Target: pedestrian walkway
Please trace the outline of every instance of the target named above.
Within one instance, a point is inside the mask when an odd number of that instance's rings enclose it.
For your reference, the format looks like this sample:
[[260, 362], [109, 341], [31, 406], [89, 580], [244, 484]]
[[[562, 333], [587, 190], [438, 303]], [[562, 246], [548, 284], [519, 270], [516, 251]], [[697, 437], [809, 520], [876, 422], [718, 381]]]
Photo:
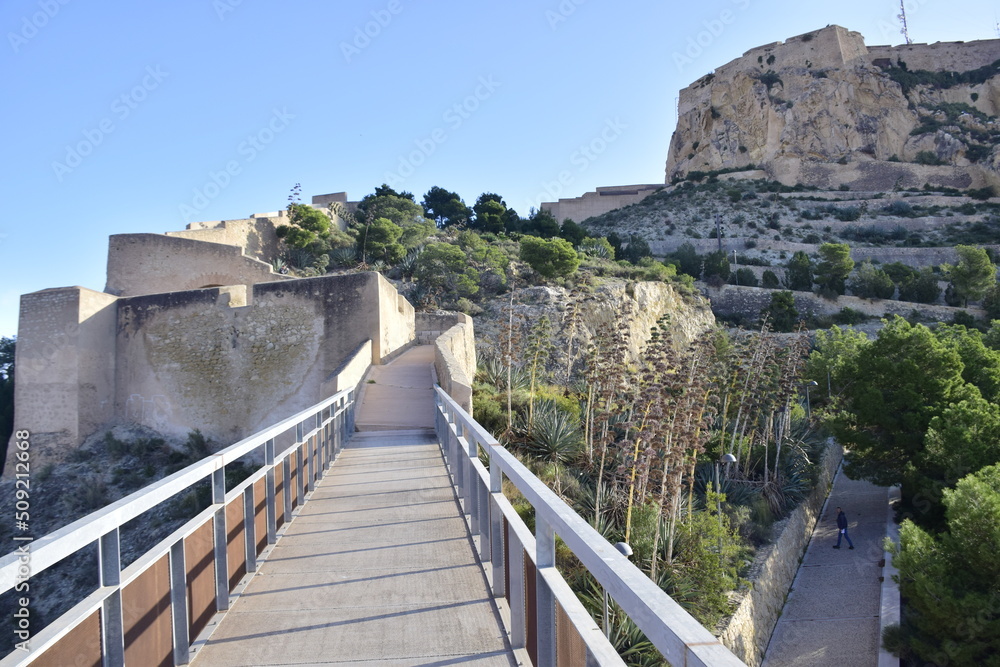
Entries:
[[423, 428], [434, 429], [434, 397], [432, 369], [434, 362], [434, 345], [418, 345], [410, 348], [388, 364], [371, 367], [359, 392], [359, 408], [355, 422], [357, 431], [392, 430]]
[[[878, 664], [881, 560], [884, 554], [882, 544], [886, 529], [887, 489], [864, 481], [851, 480], [841, 470], [835, 478], [831, 492], [802, 561], [765, 655], [764, 667], [840, 667], [845, 666], [874, 667]], [[839, 550], [831, 548], [837, 543], [836, 509], [842, 507], [849, 520], [848, 532], [856, 549], [850, 550], [845, 539]]]
[[[244, 590], [193, 660], [194, 667], [269, 665], [363, 665], [373, 667], [468, 665], [478, 667], [515, 667], [518, 663], [511, 649], [497, 608], [477, 559], [433, 430], [433, 400], [430, 365], [434, 361], [431, 345], [412, 348], [387, 366], [373, 367], [357, 422], [367, 433], [356, 433]], [[392, 426], [406, 424], [409, 430], [386, 430]], [[411, 398], [426, 386], [429, 395]]]

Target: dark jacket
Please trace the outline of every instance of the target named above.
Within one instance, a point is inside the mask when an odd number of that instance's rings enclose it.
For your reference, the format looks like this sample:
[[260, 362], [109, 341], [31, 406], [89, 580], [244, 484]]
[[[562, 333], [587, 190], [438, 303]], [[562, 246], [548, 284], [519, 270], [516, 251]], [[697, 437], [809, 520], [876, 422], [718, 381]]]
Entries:
[[848, 522], [845, 513], [842, 511], [837, 514], [837, 523], [838, 529], [846, 529], [848, 526]]

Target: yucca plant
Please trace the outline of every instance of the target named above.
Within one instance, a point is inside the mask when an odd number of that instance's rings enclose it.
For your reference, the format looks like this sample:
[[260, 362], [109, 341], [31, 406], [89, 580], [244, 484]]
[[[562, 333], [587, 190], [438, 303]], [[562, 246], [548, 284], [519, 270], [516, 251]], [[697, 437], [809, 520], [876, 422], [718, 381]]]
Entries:
[[357, 264], [357, 251], [355, 247], [350, 247], [334, 248], [329, 252], [330, 263], [332, 266], [345, 267]]
[[520, 425], [526, 436], [526, 446], [530, 452], [543, 459], [557, 463], [564, 463], [574, 458], [579, 451], [582, 441], [579, 422], [571, 415], [560, 409], [550, 399], [537, 402], [533, 417], [529, 422], [527, 418], [522, 419]]

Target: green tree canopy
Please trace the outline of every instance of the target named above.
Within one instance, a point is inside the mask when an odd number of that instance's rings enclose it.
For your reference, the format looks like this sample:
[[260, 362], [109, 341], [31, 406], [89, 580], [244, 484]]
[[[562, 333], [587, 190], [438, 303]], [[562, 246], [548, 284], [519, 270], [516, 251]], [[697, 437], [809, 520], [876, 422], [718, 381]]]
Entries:
[[730, 265], [727, 252], [721, 250], [717, 250], [706, 254], [704, 257], [703, 280], [708, 280], [715, 276], [724, 281], [728, 281], [730, 274]]
[[579, 266], [580, 260], [578, 254], [569, 242], [561, 238], [546, 239], [530, 236], [526, 236], [521, 239], [520, 258], [542, 276], [549, 279], [560, 276], [566, 276], [575, 273]]
[[823, 290], [838, 294], [844, 294], [846, 286], [846, 280], [854, 267], [854, 262], [850, 257], [850, 249], [847, 244], [829, 243], [823, 243], [818, 250], [820, 260], [816, 268], [815, 281]]
[[395, 264], [402, 260], [406, 253], [404, 246], [399, 242], [403, 232], [402, 228], [386, 218], [378, 218], [363, 226], [359, 233], [357, 240], [358, 252], [364, 262], [377, 261], [381, 260], [389, 264]]
[[575, 246], [581, 244], [588, 235], [586, 229], [571, 219], [568, 218], [563, 221], [560, 231], [560, 236], [568, 241]]
[[958, 265], [944, 267], [947, 274], [951, 280], [951, 285], [956, 296], [963, 305], [968, 305], [969, 300], [975, 301], [983, 298], [987, 291], [996, 284], [996, 266], [992, 263], [986, 250], [973, 246], [959, 245], [955, 247], [959, 257]]
[[693, 245], [689, 242], [685, 242], [678, 247], [676, 251], [672, 254], [672, 258], [678, 261], [678, 267], [681, 272], [696, 278], [700, 278], [702, 272], [703, 262], [702, 256], [698, 254]]
[[649, 244], [643, 237], [634, 234], [629, 236], [628, 245], [624, 247], [620, 256], [621, 258], [637, 265], [644, 257], [651, 257], [652, 253]]
[[953, 490], [944, 490], [948, 532], [935, 536], [908, 520], [900, 527], [900, 544], [894, 563], [899, 570], [900, 592], [907, 601], [906, 613], [898, 633], [887, 633], [886, 644], [902, 657], [940, 665], [1000, 665], [1000, 559], [1000, 466], [992, 465], [962, 479]]
[[779, 332], [791, 332], [798, 322], [798, 313], [795, 307], [794, 296], [790, 291], [778, 291], [772, 293], [769, 305], [761, 314], [762, 318], [766, 317], [772, 329]]
[[415, 279], [428, 290], [445, 292], [460, 297], [470, 297], [479, 291], [480, 274], [476, 269], [469, 265], [465, 251], [457, 245], [441, 242], [428, 244], [417, 258], [414, 274]]
[[841, 390], [839, 409], [827, 421], [834, 435], [851, 451], [844, 467], [849, 475], [883, 485], [902, 484], [903, 507], [921, 525], [936, 526], [942, 518], [941, 491], [962, 476], [1000, 459], [1000, 416], [995, 405], [983, 399], [979, 388], [965, 379], [966, 372], [987, 387], [993, 382], [992, 374], [967, 370], [962, 357], [991, 359], [972, 342], [956, 343], [957, 328], [938, 336], [922, 325], [912, 325], [896, 316], [880, 331], [876, 341], [858, 346], [856, 355], [839, 366], [833, 376]]
[[763, 272], [761, 281], [762, 287], [770, 289], [775, 289], [779, 287], [780, 283], [774, 271], [768, 269]]
[[376, 189], [375, 194], [366, 196], [359, 202], [356, 217], [359, 224], [366, 224], [377, 218], [384, 218], [392, 222], [401, 228], [414, 223], [422, 223], [424, 219], [424, 209], [413, 201], [413, 195], [409, 193], [398, 193], [388, 186], [384, 185]]
[[788, 289], [798, 291], [811, 291], [813, 283], [813, 265], [811, 260], [807, 254], [803, 251], [796, 251], [787, 264], [784, 279], [784, 284]]
[[506, 209], [502, 203], [491, 199], [477, 203], [474, 210], [476, 214], [472, 227], [478, 231], [497, 234], [505, 231], [505, 219]]
[[523, 225], [523, 232], [530, 235], [545, 239], [553, 238], [559, 235], [561, 228], [559, 224], [549, 211], [540, 209], [533, 214]]
[[890, 299], [894, 295], [896, 286], [888, 274], [884, 271], [875, 267], [870, 261], [864, 261], [857, 269], [850, 282], [850, 288], [854, 295], [862, 298], [873, 299]]
[[899, 300], [920, 303], [933, 303], [938, 299], [941, 293], [941, 289], [938, 284], [938, 277], [928, 268], [924, 268], [912, 275], [904, 278], [899, 283]]
[[472, 217], [472, 211], [464, 202], [458, 194], [434, 185], [424, 196], [422, 204], [427, 216], [435, 221], [441, 227], [467, 224]]

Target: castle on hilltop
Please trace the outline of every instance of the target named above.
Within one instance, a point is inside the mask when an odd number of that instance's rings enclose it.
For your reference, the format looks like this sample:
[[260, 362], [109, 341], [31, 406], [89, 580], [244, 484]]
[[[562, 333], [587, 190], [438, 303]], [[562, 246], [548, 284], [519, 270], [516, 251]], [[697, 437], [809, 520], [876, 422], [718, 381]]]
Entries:
[[571, 218], [578, 222], [636, 202], [694, 172], [731, 171], [731, 178], [770, 178], [788, 185], [803, 184], [829, 189], [888, 190], [913, 187], [1000, 188], [1000, 62], [1000, 40], [867, 46], [861, 34], [832, 24], [824, 28], [754, 48], [689, 85], [679, 93], [677, 126], [669, 147], [664, 184], [602, 187], [581, 196], [540, 204], [558, 219]]
[[867, 47], [861, 34], [835, 25], [755, 48], [699, 79], [680, 92], [677, 127], [671, 141], [666, 168], [667, 184], [696, 171], [758, 169], [781, 183], [874, 190], [929, 186], [963, 188], [1000, 187], [1000, 155], [995, 148], [1000, 137], [1000, 40]]

